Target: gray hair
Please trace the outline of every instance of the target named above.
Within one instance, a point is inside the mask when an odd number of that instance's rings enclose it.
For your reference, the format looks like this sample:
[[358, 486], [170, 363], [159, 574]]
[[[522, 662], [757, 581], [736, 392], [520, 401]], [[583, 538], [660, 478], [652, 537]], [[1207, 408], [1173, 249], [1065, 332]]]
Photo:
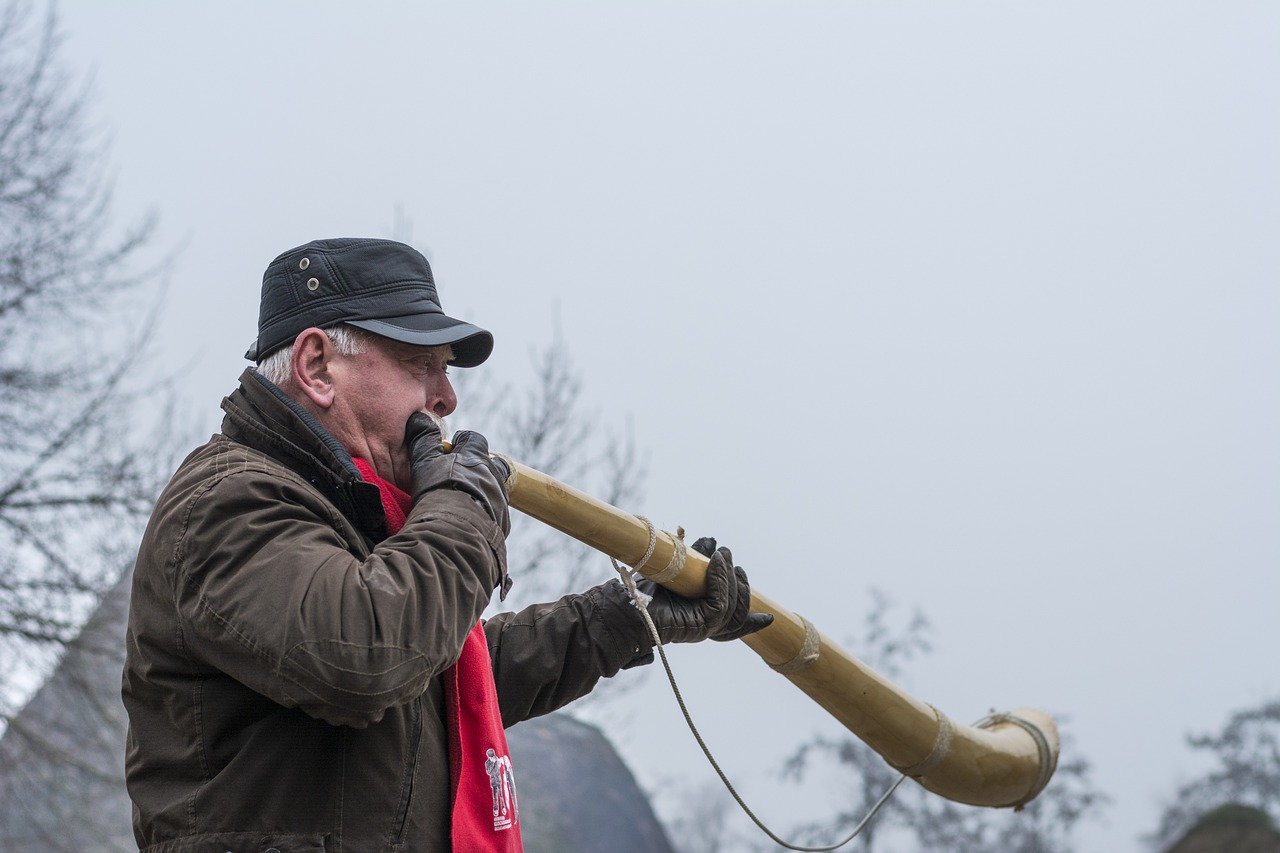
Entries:
[[[365, 352], [373, 334], [346, 324], [339, 324], [330, 328], [323, 330], [339, 355], [354, 356]], [[290, 344], [277, 350], [258, 363], [257, 370], [262, 376], [278, 386], [282, 386], [290, 380], [292, 369], [291, 364], [294, 346]]]

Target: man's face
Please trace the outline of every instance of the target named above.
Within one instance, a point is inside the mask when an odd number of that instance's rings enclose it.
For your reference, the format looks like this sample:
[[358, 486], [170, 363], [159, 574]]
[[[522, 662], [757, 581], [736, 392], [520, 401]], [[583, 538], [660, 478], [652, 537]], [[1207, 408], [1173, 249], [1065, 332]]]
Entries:
[[456, 410], [457, 399], [447, 373], [451, 350], [450, 346], [415, 346], [372, 335], [364, 352], [351, 356], [336, 356], [333, 363], [334, 390], [333, 433], [352, 455], [367, 460], [379, 476], [406, 491], [413, 491], [408, 453], [404, 440], [406, 421], [413, 412], [424, 411], [442, 418]]

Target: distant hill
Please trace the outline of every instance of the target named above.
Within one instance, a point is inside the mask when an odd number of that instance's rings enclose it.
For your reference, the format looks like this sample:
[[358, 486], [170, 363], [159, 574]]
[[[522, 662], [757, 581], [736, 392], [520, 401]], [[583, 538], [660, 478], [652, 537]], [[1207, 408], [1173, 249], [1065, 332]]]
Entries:
[[[55, 671], [12, 722], [0, 742], [0, 851], [7, 853], [60, 853], [64, 851], [137, 851], [131, 828], [131, 807], [123, 782], [124, 741], [127, 723], [119, 695], [131, 570], [105, 597]], [[518, 724], [509, 731], [509, 744], [515, 762], [526, 853], [673, 853], [673, 848], [633, 776], [599, 730], [560, 713]]]

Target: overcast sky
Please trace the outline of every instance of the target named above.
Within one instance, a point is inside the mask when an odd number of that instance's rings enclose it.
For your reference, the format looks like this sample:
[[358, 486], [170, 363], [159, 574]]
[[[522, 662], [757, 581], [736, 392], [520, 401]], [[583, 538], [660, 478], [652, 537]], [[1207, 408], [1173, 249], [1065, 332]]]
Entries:
[[[856, 633], [873, 586], [932, 620], [935, 649], [905, 680], [914, 693], [960, 721], [1027, 704], [1059, 714], [1115, 804], [1083, 849], [1129, 851], [1155, 823], [1160, 799], [1201, 767], [1182, 739], [1280, 691], [1280, 381], [1280, 3], [1237, 2], [376, 4], [61, 0], [70, 68], [94, 75], [94, 115], [113, 135], [112, 165], [121, 220], [159, 212], [158, 247], [177, 251], [158, 350], [165, 364], [190, 364], [184, 396], [203, 433], [215, 430], [255, 329], [261, 271], [276, 253], [316, 237], [406, 234], [432, 258], [446, 309], [493, 330], [498, 346], [485, 371], [518, 380], [530, 352], [561, 331], [601, 420], [631, 424], [651, 467], [642, 511], [663, 527], [719, 536], [763, 590], [840, 641]], [[827, 791], [807, 791], [808, 807], [776, 811], [779, 762], [803, 738], [840, 729], [738, 644], [734, 649], [679, 649], [674, 663], [728, 770], [780, 827], [830, 808]], [[647, 787], [710, 777], [659, 679], [649, 677], [633, 716], [611, 733]]]

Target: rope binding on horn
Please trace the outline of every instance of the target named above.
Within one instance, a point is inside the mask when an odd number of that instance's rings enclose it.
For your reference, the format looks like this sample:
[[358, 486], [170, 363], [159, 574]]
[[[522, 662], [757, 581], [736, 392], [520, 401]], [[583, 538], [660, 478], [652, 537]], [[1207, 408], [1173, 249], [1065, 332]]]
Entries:
[[974, 724], [974, 728], [989, 729], [1002, 724], [1013, 724], [1025, 730], [1036, 745], [1038, 756], [1038, 774], [1036, 782], [1022, 799], [1012, 805], [1014, 812], [1020, 811], [1041, 793], [1056, 770], [1056, 757], [1046, 737], [1039, 727], [1028, 720], [1011, 713], [1000, 713], [993, 711]]

